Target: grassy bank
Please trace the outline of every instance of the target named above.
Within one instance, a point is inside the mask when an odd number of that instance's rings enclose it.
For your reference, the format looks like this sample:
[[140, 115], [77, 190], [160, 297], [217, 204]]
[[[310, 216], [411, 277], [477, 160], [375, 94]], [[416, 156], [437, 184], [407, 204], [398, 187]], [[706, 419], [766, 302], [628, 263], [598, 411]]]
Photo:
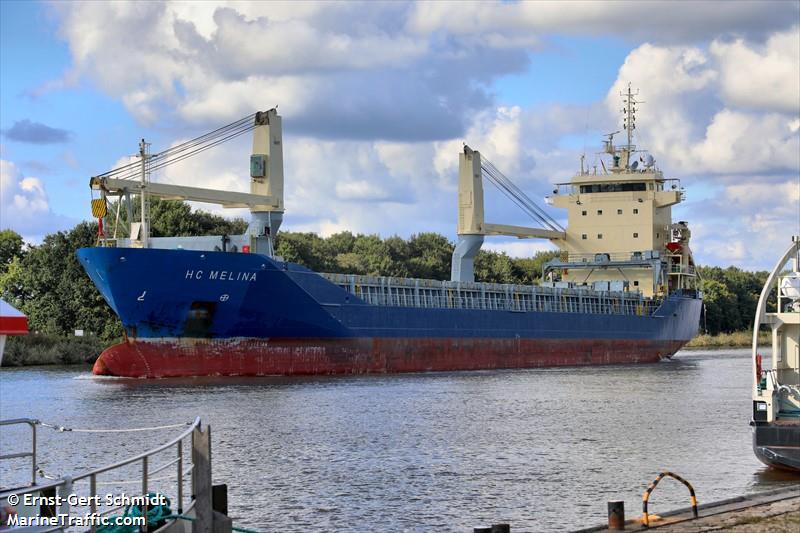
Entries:
[[99, 356], [106, 345], [98, 338], [93, 336], [81, 337], [62, 337], [54, 335], [31, 334], [23, 336], [11, 336], [7, 340], [2, 363], [2, 367], [66, 364], [93, 363]]
[[[751, 346], [752, 340], [752, 331], [747, 330], [728, 333], [722, 333], [714, 335], [701, 334], [692, 339], [686, 346], [686, 348], [710, 348], [733, 347], [747, 347]], [[770, 333], [761, 331], [759, 338], [759, 344], [767, 344], [771, 342], [770, 337]]]

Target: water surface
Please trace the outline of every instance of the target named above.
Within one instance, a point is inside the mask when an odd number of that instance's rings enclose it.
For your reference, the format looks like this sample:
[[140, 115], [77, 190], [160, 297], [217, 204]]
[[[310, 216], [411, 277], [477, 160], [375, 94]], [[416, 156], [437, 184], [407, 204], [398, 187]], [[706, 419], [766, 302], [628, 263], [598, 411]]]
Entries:
[[[799, 479], [775, 474], [758, 462], [751, 451], [750, 416], [750, 361], [748, 350], [683, 351], [672, 361], [649, 365], [375, 376], [301, 378], [209, 378], [137, 380], [90, 377], [89, 367], [44, 367], [0, 370], [0, 418], [31, 417], [70, 427], [140, 427], [188, 421], [199, 415], [212, 428], [214, 481], [229, 484], [229, 512], [237, 525], [271, 531], [468, 531], [475, 525], [508, 521], [515, 531], [554, 531], [588, 526], [606, 521], [606, 500], [625, 499], [628, 517], [639, 514], [643, 489], [663, 469], [675, 471], [693, 483], [701, 503], [796, 483]], [[40, 461], [47, 472], [65, 474], [115, 461], [169, 439], [177, 430], [147, 433], [91, 435], [40, 430]], [[654, 513], [688, 505], [686, 488], [666, 479], [652, 496], [650, 507]], [[24, 431], [5, 430], [0, 435], [2, 451], [28, 446]], [[9, 485], [26, 474], [25, 462], [0, 470], [0, 485]], [[169, 493], [171, 481], [150, 484]]]

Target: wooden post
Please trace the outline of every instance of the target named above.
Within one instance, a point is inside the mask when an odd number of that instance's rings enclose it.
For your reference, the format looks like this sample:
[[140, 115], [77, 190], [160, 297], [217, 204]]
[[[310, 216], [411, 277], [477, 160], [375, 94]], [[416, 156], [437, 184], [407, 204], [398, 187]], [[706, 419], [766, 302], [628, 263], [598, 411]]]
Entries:
[[192, 475], [195, 499], [195, 507], [196, 519], [192, 524], [192, 533], [211, 533], [215, 532], [212, 504], [211, 457], [211, 450], [210, 427], [206, 426], [204, 433], [199, 427], [193, 431], [192, 448], [192, 458], [194, 469]]
[[229, 517], [214, 510], [213, 515], [213, 529], [214, 533], [232, 533], [232, 519]]
[[624, 500], [607, 501], [608, 515], [608, 528], [615, 530], [625, 530], [625, 525]]

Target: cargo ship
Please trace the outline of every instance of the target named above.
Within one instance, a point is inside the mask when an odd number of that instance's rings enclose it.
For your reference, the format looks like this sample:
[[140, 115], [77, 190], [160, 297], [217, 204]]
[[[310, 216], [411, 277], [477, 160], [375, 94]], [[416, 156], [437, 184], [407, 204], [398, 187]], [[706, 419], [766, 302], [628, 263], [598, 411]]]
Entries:
[[[76, 252], [84, 269], [123, 324], [125, 339], [102, 353], [93, 368], [95, 374], [138, 377], [217, 375], [291, 375], [380, 373], [527, 368], [573, 365], [652, 363], [671, 356], [697, 333], [702, 304], [686, 222], [672, 222], [671, 207], [685, 199], [679, 181], [665, 178], [651, 155], [632, 144], [637, 98], [629, 89], [623, 96], [627, 142], [616, 146], [613, 133], [607, 135], [596, 166], [581, 169], [569, 182], [556, 184], [546, 203], [568, 210], [566, 229], [478, 152], [465, 145], [459, 156], [457, 215], [458, 241], [453, 252], [450, 281], [318, 273], [276, 256], [273, 243], [284, 216], [282, 122], [275, 109], [259, 113], [154, 155], [142, 139], [138, 160], [90, 179], [93, 192], [92, 210], [101, 227], [97, 246]], [[150, 172], [249, 131], [253, 133], [249, 194], [152, 182]], [[245, 234], [236, 236], [150, 237], [148, 214], [150, 197], [206, 202], [249, 209], [252, 217]], [[562, 251], [544, 266], [539, 285], [494, 284], [474, 280], [474, 260], [486, 237], [497, 235], [549, 240]], [[485, 222], [483, 186], [487, 180], [495, 185], [537, 222], [535, 228]], [[125, 226], [121, 219], [133, 220], [133, 203], [141, 204], [138, 220]], [[112, 216], [114, 234], [104, 234]]]

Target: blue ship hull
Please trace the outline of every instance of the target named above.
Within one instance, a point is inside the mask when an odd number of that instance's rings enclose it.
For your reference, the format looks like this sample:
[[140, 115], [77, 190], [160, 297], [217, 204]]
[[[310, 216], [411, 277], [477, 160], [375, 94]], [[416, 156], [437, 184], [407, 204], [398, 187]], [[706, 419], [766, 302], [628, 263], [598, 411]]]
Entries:
[[691, 294], [672, 294], [650, 315], [635, 315], [407, 307], [369, 304], [321, 276], [297, 264], [279, 262], [258, 254], [149, 249], [85, 248], [77, 252], [84, 269], [121, 320], [126, 333], [126, 341], [105, 351], [94, 368], [96, 373], [147, 377], [219, 374], [301, 374], [516, 368], [564, 365], [651, 362], [670, 356], [697, 333], [702, 300]]

